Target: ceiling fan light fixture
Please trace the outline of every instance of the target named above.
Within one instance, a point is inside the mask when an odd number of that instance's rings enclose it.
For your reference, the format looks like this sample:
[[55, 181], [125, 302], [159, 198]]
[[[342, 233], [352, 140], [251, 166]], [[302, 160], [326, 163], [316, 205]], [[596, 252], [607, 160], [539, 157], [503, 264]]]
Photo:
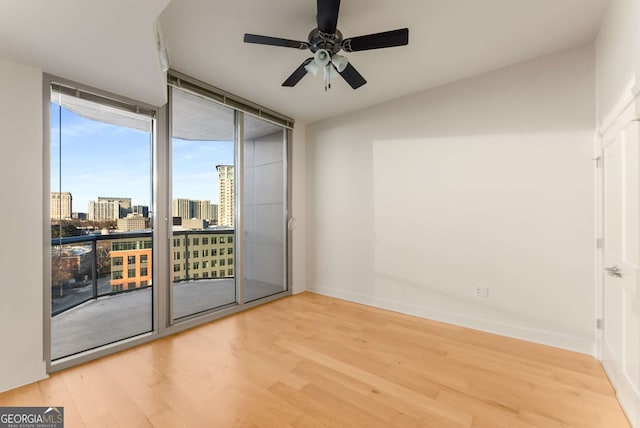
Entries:
[[319, 67], [323, 67], [327, 65], [328, 65], [331, 60], [331, 57], [328, 51], [324, 49], [319, 49], [315, 52], [314, 57], [314, 61]]
[[331, 61], [337, 70], [339, 72], [343, 72], [346, 67], [348, 63], [348, 59], [345, 57], [341, 55], [336, 54], [332, 56]]
[[311, 61], [306, 65], [304, 67], [306, 71], [310, 74], [314, 76], [317, 76], [318, 71], [320, 68], [320, 67], [315, 61]]

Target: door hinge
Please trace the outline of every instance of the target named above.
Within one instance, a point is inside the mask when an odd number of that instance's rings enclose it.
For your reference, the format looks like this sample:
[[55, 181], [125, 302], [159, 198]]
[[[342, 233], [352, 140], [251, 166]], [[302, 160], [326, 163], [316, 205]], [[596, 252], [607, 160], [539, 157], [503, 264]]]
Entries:
[[597, 319], [596, 322], [596, 328], [602, 330], [604, 327], [604, 320], [602, 319]]
[[596, 241], [597, 250], [598, 249], [603, 249], [604, 245], [604, 239], [602, 238], [598, 238]]
[[592, 158], [595, 162], [596, 169], [601, 167], [601, 162], [602, 158], [601, 156], [597, 156], [599, 157]]

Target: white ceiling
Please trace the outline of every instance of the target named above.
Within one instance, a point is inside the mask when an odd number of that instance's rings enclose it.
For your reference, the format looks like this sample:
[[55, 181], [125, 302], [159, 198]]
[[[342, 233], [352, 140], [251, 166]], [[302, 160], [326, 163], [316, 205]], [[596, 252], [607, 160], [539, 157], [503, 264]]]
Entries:
[[0, 57], [32, 65], [50, 73], [156, 105], [165, 102], [164, 78], [156, 52], [156, 26], [158, 22], [168, 49], [171, 67], [232, 93], [307, 123], [347, 112], [546, 54], [587, 43], [595, 38], [609, 0], [402, 0], [342, 0], [338, 27], [346, 37], [409, 27], [409, 46], [345, 54], [369, 83], [354, 92], [341, 78], [335, 81], [331, 90], [325, 94], [321, 77], [306, 76], [295, 88], [284, 88], [280, 85], [310, 53], [293, 49], [244, 44], [242, 40], [245, 32], [306, 41], [307, 33], [315, 27], [316, 0], [54, 0], [1, 0], [0, 5]]
[[155, 105], [166, 100], [163, 77], [156, 52], [156, 19], [171, 0], [0, 0], [0, 57], [37, 67], [49, 73]]

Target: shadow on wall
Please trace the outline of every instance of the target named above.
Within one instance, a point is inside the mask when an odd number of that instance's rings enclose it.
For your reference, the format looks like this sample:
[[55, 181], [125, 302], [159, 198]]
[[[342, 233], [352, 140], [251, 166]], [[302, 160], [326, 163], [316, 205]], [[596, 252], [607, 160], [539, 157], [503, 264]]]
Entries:
[[[529, 328], [548, 329], [560, 321], [566, 331], [574, 335], [585, 331], [584, 323], [593, 313], [591, 300], [584, 297], [584, 285], [593, 283], [591, 264], [593, 259], [593, 205], [591, 145], [592, 133], [588, 131], [435, 138], [412, 140], [377, 141], [373, 143], [373, 256], [375, 297], [386, 300], [417, 303], [431, 309], [491, 319], [495, 322], [510, 323], [516, 318]], [[489, 300], [474, 296], [474, 287], [488, 287], [492, 290]], [[392, 276], [402, 280], [392, 284], [384, 276]], [[581, 300], [583, 304], [565, 306], [567, 302]]]
[[[545, 57], [312, 125], [307, 128], [308, 239], [307, 268], [309, 289], [376, 303], [386, 307], [419, 307], [455, 317], [484, 320], [486, 325], [507, 325], [526, 339], [529, 330], [546, 332], [541, 341], [560, 335], [576, 339], [574, 347], [588, 352], [593, 339], [592, 323], [594, 303], [593, 264], [594, 197], [593, 190], [594, 77], [592, 48], [585, 47]], [[473, 296], [475, 286], [490, 287], [489, 299]]]

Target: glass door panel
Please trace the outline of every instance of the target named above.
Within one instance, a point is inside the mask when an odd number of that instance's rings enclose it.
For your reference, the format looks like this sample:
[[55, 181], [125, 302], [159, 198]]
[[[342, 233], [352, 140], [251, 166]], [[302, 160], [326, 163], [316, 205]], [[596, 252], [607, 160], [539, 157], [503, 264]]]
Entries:
[[172, 213], [173, 219], [172, 242], [172, 295], [173, 321], [217, 308], [236, 303], [234, 242], [235, 238], [235, 212], [234, 111], [210, 100], [173, 87], [171, 91], [172, 167]]
[[100, 96], [93, 96], [95, 102], [71, 95], [68, 89], [53, 85], [51, 95], [50, 193], [51, 257], [51, 357], [52, 361], [152, 331], [153, 327], [153, 277], [152, 180], [153, 118], [123, 110], [99, 102]]
[[244, 197], [242, 209], [244, 214], [243, 236], [244, 242], [243, 274], [244, 300], [248, 302], [282, 292], [287, 290], [285, 262], [286, 256], [286, 129], [246, 114], [244, 124], [244, 172], [242, 181]]

